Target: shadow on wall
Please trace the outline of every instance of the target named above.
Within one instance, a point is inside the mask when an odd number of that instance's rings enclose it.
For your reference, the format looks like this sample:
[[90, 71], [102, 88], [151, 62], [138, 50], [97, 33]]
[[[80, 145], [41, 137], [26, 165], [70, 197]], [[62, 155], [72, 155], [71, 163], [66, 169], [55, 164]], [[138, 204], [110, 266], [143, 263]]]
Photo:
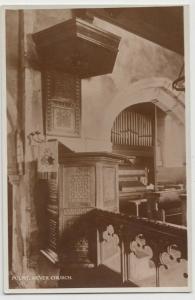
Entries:
[[157, 179], [158, 183], [169, 183], [180, 184], [184, 184], [185, 186], [185, 182], [186, 174], [185, 167], [158, 167], [157, 172]]

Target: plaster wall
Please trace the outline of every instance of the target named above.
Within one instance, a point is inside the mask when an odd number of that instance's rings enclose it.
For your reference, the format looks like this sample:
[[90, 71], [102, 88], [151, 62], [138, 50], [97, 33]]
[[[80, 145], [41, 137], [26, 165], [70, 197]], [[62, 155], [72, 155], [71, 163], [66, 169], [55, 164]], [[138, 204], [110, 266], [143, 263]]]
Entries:
[[159, 157], [159, 161], [157, 161], [157, 181], [160, 183], [166, 182], [186, 184], [185, 180], [186, 172], [186, 163], [185, 140], [185, 127], [181, 124], [177, 122], [172, 120], [172, 117], [168, 114], [163, 115], [159, 116], [158, 121], [158, 131], [157, 136], [158, 134]]
[[[83, 118], [83, 129], [85, 138], [90, 138], [103, 136], [104, 129], [101, 128], [102, 120], [108, 118], [108, 119], [113, 117], [107, 114], [108, 112], [106, 108], [111, 106], [114, 99], [121, 94], [121, 91], [130, 90], [132, 85], [132, 94], [133, 92], [133, 84], [147, 78], [166, 78], [174, 81], [183, 62], [183, 58], [179, 55], [140, 37], [101, 20], [95, 18], [94, 24], [103, 29], [113, 33], [121, 37], [118, 56], [112, 74], [105, 75], [87, 79], [82, 81], [82, 93], [83, 109], [84, 113]], [[119, 111], [123, 102], [127, 105], [127, 100], [122, 98], [118, 100]], [[148, 94], [148, 96], [148, 101], [154, 100]], [[129, 100], [128, 106], [132, 105], [130, 98]], [[147, 100], [141, 98], [140, 102]]]
[[[167, 94], [163, 95], [164, 91], [160, 91], [160, 84], [159, 88], [153, 84], [154, 88], [150, 90], [149, 88], [153, 81], [164, 80], [164, 86], [168, 85], [171, 91], [171, 84], [183, 62], [183, 58], [179, 55], [173, 52], [142, 38], [101, 20], [95, 18], [94, 24], [120, 36], [121, 40], [118, 54], [114, 69], [112, 74], [91, 78], [82, 81], [83, 129], [83, 134], [85, 137], [85, 146], [86, 150], [96, 148], [97, 140], [99, 138], [99, 145], [103, 145], [103, 149], [110, 133], [115, 117], [126, 107], [139, 102], [149, 102], [154, 100], [161, 101], [160, 108], [165, 111], [170, 110], [178, 104]], [[159, 115], [158, 126], [158, 136], [161, 140], [159, 147], [162, 156], [160, 170], [164, 171], [164, 176], [168, 176], [170, 169], [166, 175], [165, 168], [176, 168], [176, 172], [172, 171], [175, 175], [178, 171], [177, 167], [181, 168], [179, 173], [184, 175], [185, 155], [185, 128], [183, 123], [185, 110], [178, 105], [176, 116], [169, 114], [169, 125]], [[141, 93], [140, 91], [148, 78], [148, 87]], [[179, 97], [184, 101], [184, 97], [180, 93]], [[110, 146], [107, 142], [107, 149], [110, 150]], [[181, 119], [177, 117], [180, 113]], [[96, 142], [94, 141], [95, 136]]]

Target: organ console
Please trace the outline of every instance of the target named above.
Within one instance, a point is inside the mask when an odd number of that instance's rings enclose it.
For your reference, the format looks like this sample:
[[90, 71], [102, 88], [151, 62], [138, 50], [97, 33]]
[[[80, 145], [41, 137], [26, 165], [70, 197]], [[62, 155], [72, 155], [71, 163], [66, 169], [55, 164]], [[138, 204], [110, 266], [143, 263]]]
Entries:
[[147, 201], [145, 198], [145, 194], [147, 190], [148, 178], [148, 169], [146, 168], [137, 167], [133, 166], [130, 162], [128, 163], [124, 163], [119, 165], [119, 197], [120, 211], [127, 214], [134, 214], [139, 215], [139, 206], [146, 202]]

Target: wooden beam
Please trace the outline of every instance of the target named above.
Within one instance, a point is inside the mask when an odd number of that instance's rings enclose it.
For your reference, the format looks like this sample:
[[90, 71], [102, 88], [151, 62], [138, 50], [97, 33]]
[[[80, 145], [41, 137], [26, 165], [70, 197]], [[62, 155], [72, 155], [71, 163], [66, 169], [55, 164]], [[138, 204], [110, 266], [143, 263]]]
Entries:
[[126, 30], [140, 36], [153, 42], [159, 45], [182, 55], [184, 55], [184, 41], [183, 18], [183, 7], [181, 6], [179, 7], [155, 7], [119, 8], [115, 8], [111, 9], [107, 8], [103, 9], [94, 9], [88, 10], [92, 14]]

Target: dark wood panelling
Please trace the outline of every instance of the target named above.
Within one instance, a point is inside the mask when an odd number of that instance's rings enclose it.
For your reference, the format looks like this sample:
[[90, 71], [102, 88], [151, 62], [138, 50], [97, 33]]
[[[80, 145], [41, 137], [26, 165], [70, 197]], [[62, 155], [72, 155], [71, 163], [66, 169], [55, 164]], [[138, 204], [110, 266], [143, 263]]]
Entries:
[[118, 47], [120, 40], [120, 37], [98, 28], [93, 25], [78, 18], [74, 18], [62, 23], [61, 23], [37, 33], [33, 34], [33, 38], [36, 44], [40, 60], [40, 65], [44, 68], [45, 66], [54, 69], [59, 69], [65, 71], [66, 73], [73, 74], [81, 78], [87, 78], [93, 76], [101, 75], [111, 73], [113, 69], [118, 51]]

